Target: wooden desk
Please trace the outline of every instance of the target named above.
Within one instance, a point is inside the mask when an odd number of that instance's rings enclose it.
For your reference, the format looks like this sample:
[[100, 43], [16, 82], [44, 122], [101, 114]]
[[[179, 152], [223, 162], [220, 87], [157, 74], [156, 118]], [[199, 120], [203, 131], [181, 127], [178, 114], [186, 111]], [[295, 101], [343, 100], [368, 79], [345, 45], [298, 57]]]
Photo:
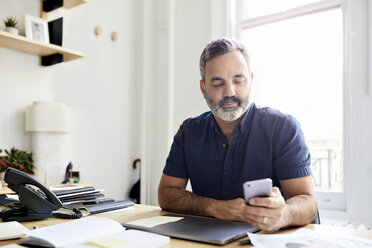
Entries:
[[[105, 217], [113, 219], [121, 223], [132, 221], [138, 219], [162, 215], [169, 212], [162, 211], [158, 206], [138, 205], [137, 204], [132, 207], [126, 209], [109, 212], [95, 215], [96, 216]], [[345, 235], [362, 237], [372, 239], [372, 231], [367, 231], [352, 229], [348, 229], [340, 227], [327, 226], [319, 225], [312, 225], [310, 224], [305, 227], [324, 233], [330, 233], [334, 234], [336, 232], [340, 235]], [[179, 239], [171, 238], [170, 243], [163, 247], [167, 247], [171, 248], [175, 247], [179, 248], [208, 247], [219, 247], [219, 246], [190, 241], [187, 241]], [[39, 221], [23, 222], [22, 224], [28, 228], [32, 230], [33, 226], [42, 227], [69, 221], [64, 219], [51, 218]], [[239, 241], [236, 241], [220, 247], [228, 248], [233, 247], [252, 247], [250, 246], [239, 246]], [[0, 242], [0, 246], [3, 245], [13, 243], [19, 243], [19, 238], [18, 240], [4, 241]], [[279, 231], [278, 233], [289, 233], [298, 229], [293, 227], [292, 229], [284, 230]]]

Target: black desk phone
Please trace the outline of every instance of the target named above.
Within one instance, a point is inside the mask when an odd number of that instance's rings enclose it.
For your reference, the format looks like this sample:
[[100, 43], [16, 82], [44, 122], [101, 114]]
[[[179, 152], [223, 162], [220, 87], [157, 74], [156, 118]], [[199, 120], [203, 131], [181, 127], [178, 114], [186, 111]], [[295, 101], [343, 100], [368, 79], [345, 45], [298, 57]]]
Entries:
[[81, 210], [73, 209], [74, 213], [67, 213], [53, 212], [64, 206], [54, 193], [34, 178], [20, 170], [9, 167], [5, 172], [4, 179], [10, 189], [17, 193], [20, 202], [15, 202], [8, 204], [7, 208], [6, 208], [0, 212], [0, 216], [3, 221], [24, 221], [39, 220], [51, 217], [70, 218], [78, 218], [82, 216]]

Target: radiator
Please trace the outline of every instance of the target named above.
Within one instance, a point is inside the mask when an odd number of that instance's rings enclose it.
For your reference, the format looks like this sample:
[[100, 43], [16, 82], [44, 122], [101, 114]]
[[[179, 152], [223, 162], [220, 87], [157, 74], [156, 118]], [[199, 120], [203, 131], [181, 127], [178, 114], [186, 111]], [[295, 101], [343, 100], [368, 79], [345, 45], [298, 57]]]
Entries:
[[371, 226], [355, 221], [351, 221], [343, 219], [328, 218], [322, 217], [321, 218], [321, 224], [333, 226], [339, 226], [352, 229], [365, 230], [372, 230]]

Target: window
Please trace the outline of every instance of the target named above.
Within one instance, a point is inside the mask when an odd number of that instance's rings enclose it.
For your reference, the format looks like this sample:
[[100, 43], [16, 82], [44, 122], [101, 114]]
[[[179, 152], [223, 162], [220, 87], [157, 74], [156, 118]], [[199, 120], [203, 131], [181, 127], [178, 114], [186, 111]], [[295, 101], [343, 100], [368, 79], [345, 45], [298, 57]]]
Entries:
[[282, 0], [278, 1], [268, 0], [243, 0], [242, 3], [244, 6], [243, 10], [243, 14], [245, 18], [252, 18], [260, 16], [263, 16], [287, 10], [305, 5], [319, 1], [320, 0]]
[[244, 16], [238, 22], [239, 38], [247, 47], [250, 53], [254, 82], [252, 97], [257, 104], [263, 106], [269, 106], [291, 114], [299, 120], [305, 135], [312, 157], [313, 180], [317, 192], [320, 207], [336, 209], [345, 209], [345, 203], [343, 195], [344, 186], [343, 175], [343, 71], [343, 16], [339, 1], [320, 1], [316, 2], [309, 0], [294, 1], [288, 0], [283, 1], [269, 0], [236, 0], [236, 16]]

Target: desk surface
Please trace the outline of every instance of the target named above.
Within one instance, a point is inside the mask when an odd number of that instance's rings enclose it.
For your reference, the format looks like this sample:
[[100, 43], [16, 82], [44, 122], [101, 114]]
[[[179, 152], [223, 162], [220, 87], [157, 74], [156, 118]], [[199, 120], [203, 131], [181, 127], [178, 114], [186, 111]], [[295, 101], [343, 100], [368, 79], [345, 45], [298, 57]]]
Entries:
[[[94, 215], [96, 216], [105, 217], [113, 219], [121, 223], [132, 221], [138, 219], [162, 215], [169, 212], [162, 211], [158, 206], [138, 205], [137, 204], [132, 207], [125, 209]], [[312, 225], [310, 224], [305, 227], [323, 233], [330, 233], [334, 234], [336, 232], [340, 235], [348, 235], [362, 237], [372, 239], [372, 231], [368, 231], [352, 229], [348, 229], [340, 227], [317, 225]], [[170, 243], [163, 247], [175, 247], [179, 248], [194, 247], [217, 247], [219, 246], [178, 239], [171, 238]], [[39, 221], [23, 222], [22, 224], [28, 228], [32, 230], [33, 226], [42, 227], [69, 221], [64, 219], [51, 218]], [[233, 247], [252, 247], [250, 246], [239, 246], [239, 241], [236, 241], [220, 247], [228, 248]], [[0, 246], [3, 245], [13, 243], [17, 243], [20, 241], [18, 240], [6, 241], [0, 241]], [[297, 230], [297, 228], [294, 228], [283, 231], [279, 231], [278, 233], [289, 233]]]

